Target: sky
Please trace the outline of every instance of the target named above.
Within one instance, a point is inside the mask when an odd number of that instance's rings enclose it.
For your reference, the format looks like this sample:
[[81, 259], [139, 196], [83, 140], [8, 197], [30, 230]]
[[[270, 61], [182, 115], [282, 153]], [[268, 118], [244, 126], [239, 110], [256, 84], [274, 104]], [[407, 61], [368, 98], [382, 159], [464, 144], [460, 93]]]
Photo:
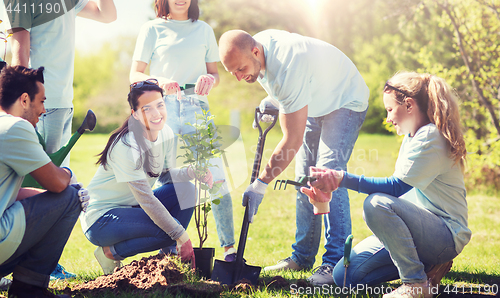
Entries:
[[104, 42], [112, 40], [118, 36], [137, 36], [140, 28], [143, 24], [155, 16], [152, 7], [152, 0], [114, 0], [118, 15], [116, 21], [106, 24], [79, 17], [76, 18], [76, 47], [80, 53], [87, 53], [95, 50], [99, 50], [101, 46]]

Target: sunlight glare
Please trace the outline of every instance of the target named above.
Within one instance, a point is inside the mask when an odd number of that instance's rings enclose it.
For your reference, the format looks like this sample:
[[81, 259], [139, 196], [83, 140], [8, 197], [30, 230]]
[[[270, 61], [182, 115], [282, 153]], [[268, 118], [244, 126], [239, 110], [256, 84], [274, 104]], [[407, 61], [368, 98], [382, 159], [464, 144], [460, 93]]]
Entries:
[[316, 12], [318, 8], [320, 0], [306, 0], [306, 1], [310, 8], [313, 12]]

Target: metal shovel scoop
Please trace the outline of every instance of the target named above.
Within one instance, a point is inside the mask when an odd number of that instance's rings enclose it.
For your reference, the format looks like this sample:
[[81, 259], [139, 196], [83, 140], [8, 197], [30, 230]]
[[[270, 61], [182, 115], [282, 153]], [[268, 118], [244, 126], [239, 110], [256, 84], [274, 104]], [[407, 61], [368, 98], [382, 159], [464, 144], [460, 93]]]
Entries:
[[[59, 149], [58, 151], [48, 155], [52, 161], [56, 166], [60, 166], [70, 151], [82, 134], [86, 131], [91, 131], [95, 128], [96, 124], [96, 116], [92, 110], [88, 110], [87, 114], [81, 125], [77, 130], [72, 136], [66, 145]], [[32, 176], [28, 174], [23, 181], [22, 187], [29, 187], [42, 188], [38, 183]], [[45, 143], [43, 139], [38, 135], [40, 143], [45, 151]]]
[[[227, 262], [220, 260], [215, 260], [215, 262], [211, 278], [213, 281], [218, 281], [222, 284], [233, 284], [243, 279], [245, 279], [251, 282], [251, 284], [257, 284], [258, 278], [262, 267], [247, 265], [243, 257], [249, 226], [248, 204], [245, 208], [245, 212], [238, 247], [236, 259], [234, 262]], [[260, 168], [263, 150], [266, 136], [269, 130], [273, 128], [276, 123], [278, 118], [279, 110], [270, 104], [263, 112], [257, 107], [255, 111], [255, 121], [259, 130], [259, 138], [252, 171], [251, 182], [252, 183], [257, 179]], [[259, 113], [275, 116], [273, 122], [263, 131], [259, 123], [258, 118]]]

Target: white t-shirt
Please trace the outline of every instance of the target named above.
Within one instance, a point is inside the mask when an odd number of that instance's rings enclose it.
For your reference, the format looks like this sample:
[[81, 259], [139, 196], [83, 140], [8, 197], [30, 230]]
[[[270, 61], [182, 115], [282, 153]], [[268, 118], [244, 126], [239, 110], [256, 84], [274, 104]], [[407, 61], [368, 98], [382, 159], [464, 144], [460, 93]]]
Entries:
[[[189, 83], [193, 84], [197, 82], [198, 77], [207, 73], [206, 63], [217, 62], [219, 61], [218, 47], [213, 30], [209, 25], [202, 21], [198, 20], [194, 22], [190, 20], [180, 21], [157, 18], [144, 24], [141, 29], [138, 37], [133, 57], [133, 61], [141, 61], [150, 64], [150, 75], [154, 77], [163, 77], [174, 80], [181, 86]], [[199, 96], [200, 100], [207, 101], [205, 97]]]
[[72, 108], [75, 47], [75, 17], [87, 4], [89, 0], [31, 0], [26, 6], [26, 1], [16, 0], [6, 0], [6, 7], [10, 4], [13, 9], [19, 4], [20, 11], [7, 12], [10, 22], [10, 28], [22, 27], [30, 32], [30, 68], [45, 67], [44, 74], [46, 100], [44, 108]]
[[445, 139], [435, 125], [431, 123], [420, 128], [413, 137], [406, 135], [401, 146], [393, 176], [414, 187], [414, 191], [405, 194], [404, 198], [409, 200], [441, 217], [452, 233], [454, 238], [456, 251], [460, 253], [465, 245], [469, 242], [472, 233], [468, 227], [468, 212], [464, 179], [460, 165], [455, 163], [450, 157], [450, 149]]
[[[108, 163], [105, 169], [101, 164], [88, 186], [90, 201], [87, 210], [80, 218], [83, 231], [85, 232], [103, 215], [110, 210], [116, 208], [125, 208], [139, 205], [128, 185], [127, 182], [142, 180], [147, 180], [152, 188], [158, 177], [150, 177], [144, 170], [142, 166], [138, 168], [139, 157], [138, 146], [131, 131], [125, 138], [126, 143], [132, 146], [126, 145], [123, 139], [116, 143], [108, 157]], [[171, 129], [166, 125], [160, 133], [156, 141], [152, 142], [145, 140], [154, 157], [151, 163], [155, 173], [160, 173], [165, 168], [171, 168], [171, 165], [175, 165], [175, 157], [173, 153], [174, 139], [174, 135]]]
[[21, 203], [16, 199], [25, 175], [49, 163], [50, 159], [44, 151], [39, 142], [33, 125], [24, 119], [0, 112], [0, 265], [15, 253], [23, 238], [26, 226], [25, 212]]
[[270, 96], [278, 100], [280, 104], [280, 112], [286, 114], [295, 112], [308, 105], [308, 117], [318, 117], [326, 115], [337, 109], [344, 108], [359, 112], [364, 112], [368, 108], [369, 89], [355, 66], [349, 58], [334, 46], [323, 41], [293, 33], [274, 29], [263, 31], [255, 35], [254, 39], [263, 45], [265, 58], [265, 75], [257, 80]]

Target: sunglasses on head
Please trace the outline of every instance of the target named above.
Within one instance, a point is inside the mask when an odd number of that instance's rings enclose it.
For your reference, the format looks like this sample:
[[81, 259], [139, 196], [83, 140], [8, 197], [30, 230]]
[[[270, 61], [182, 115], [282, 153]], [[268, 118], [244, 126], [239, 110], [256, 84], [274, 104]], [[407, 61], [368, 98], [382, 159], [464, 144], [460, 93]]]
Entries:
[[410, 97], [407, 93], [391, 85], [387, 82], [386, 82], [384, 87], [384, 91], [388, 88], [398, 92], [402, 94], [406, 97]]
[[137, 88], [139, 89], [143, 87], [145, 85], [154, 85], [158, 86], [158, 80], [153, 78], [151, 78], [144, 81], [141, 81], [133, 83], [130, 86], [130, 91], [133, 91], [131, 90]]

